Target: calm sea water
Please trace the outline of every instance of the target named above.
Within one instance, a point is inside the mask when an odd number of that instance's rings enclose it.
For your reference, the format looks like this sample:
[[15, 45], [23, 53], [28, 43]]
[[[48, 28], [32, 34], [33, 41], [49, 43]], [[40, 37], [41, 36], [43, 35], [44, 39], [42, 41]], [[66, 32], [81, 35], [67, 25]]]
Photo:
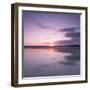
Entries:
[[80, 75], [80, 48], [78, 47], [60, 47], [56, 48], [24, 48], [24, 53], [23, 68], [23, 77], [32, 77], [47, 76], [55, 76], [56, 74], [56, 76], [60, 75], [58, 76], [63, 75], [61, 76], [68, 75]]

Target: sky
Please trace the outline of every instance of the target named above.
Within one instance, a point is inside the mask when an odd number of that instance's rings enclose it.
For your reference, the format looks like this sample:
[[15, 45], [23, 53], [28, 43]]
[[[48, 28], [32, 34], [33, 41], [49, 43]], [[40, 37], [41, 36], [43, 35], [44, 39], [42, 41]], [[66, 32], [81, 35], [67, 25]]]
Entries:
[[78, 14], [72, 13], [74, 14], [66, 13], [55, 13], [51, 12], [53, 13], [47, 12], [33, 11], [29, 11], [23, 10], [22, 13], [22, 17], [23, 23], [22, 21], [23, 27], [22, 26], [24, 33], [24, 46], [42, 46], [40, 45], [45, 46], [45, 45], [49, 46], [54, 46], [71, 45], [80, 45], [80, 14]]

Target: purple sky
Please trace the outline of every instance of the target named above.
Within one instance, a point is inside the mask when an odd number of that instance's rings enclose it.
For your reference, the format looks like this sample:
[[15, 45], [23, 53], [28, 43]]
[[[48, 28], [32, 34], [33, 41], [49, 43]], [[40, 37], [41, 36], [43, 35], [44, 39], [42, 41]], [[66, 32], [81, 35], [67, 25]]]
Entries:
[[43, 12], [23, 11], [22, 14], [23, 23], [24, 37], [24, 45], [47, 45], [51, 46], [56, 45], [74, 45], [78, 44], [79, 46], [80, 42], [80, 14], [59, 13], [53, 13]]

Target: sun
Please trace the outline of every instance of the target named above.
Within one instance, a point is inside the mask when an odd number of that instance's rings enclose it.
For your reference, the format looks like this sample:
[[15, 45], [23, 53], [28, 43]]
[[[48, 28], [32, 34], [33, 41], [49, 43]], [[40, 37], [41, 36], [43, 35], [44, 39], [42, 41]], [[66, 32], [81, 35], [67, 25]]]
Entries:
[[49, 43], [49, 46], [52, 47], [55, 45], [53, 43]]

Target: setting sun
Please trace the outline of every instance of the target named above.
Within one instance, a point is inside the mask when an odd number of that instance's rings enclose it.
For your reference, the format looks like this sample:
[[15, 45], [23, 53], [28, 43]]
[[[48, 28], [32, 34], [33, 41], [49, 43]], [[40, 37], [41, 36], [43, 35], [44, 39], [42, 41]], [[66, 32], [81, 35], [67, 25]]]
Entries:
[[55, 45], [52, 43], [50, 43], [49, 46], [53, 47]]

